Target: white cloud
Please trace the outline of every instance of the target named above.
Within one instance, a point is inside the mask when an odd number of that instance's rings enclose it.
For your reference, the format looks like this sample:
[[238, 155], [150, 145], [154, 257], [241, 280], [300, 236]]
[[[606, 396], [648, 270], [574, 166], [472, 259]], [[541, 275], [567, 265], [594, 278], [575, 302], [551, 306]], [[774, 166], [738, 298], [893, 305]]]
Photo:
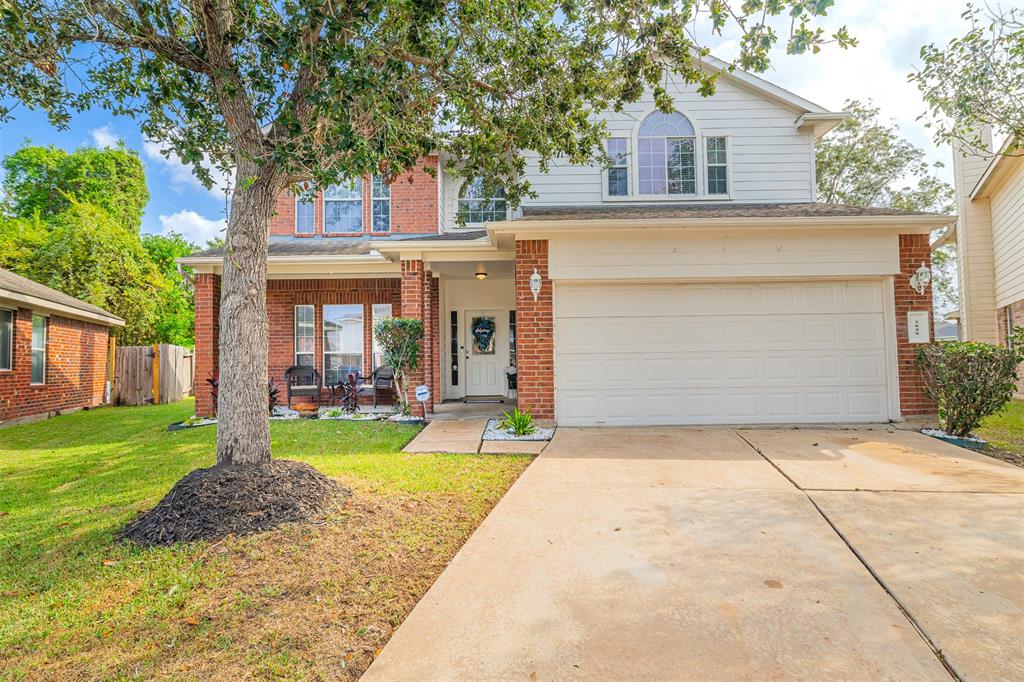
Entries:
[[204, 161], [202, 165], [209, 171], [214, 180], [214, 186], [209, 189], [205, 188], [193, 173], [190, 166], [185, 165], [173, 150], [166, 158], [161, 152], [162, 147], [159, 142], [146, 138], [143, 143], [143, 156], [148, 160], [153, 162], [165, 173], [169, 176], [173, 186], [179, 188], [183, 186], [202, 189], [221, 200], [232, 185], [233, 173], [226, 173], [216, 168], [208, 161]]
[[101, 149], [116, 146], [120, 139], [111, 129], [110, 125], [106, 125], [92, 130], [90, 132], [93, 142], [96, 147]]
[[185, 209], [173, 214], [157, 216], [161, 224], [160, 234], [166, 235], [172, 232], [180, 234], [187, 240], [201, 246], [211, 239], [224, 236], [223, 230], [226, 226], [226, 219], [208, 219], [189, 209]]

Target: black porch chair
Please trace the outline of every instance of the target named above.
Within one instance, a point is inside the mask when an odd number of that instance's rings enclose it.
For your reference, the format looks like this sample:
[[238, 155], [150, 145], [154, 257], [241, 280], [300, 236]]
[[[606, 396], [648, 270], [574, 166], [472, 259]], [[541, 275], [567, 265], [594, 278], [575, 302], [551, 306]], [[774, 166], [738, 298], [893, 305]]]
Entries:
[[311, 398], [319, 408], [321, 401], [322, 380], [319, 372], [312, 366], [292, 366], [285, 371], [285, 376], [287, 387], [287, 405], [290, 410], [293, 396], [298, 397]]
[[387, 396], [392, 404], [394, 403], [395, 376], [392, 368], [383, 366], [377, 368], [368, 379], [362, 377], [362, 382], [358, 390], [358, 395], [373, 395], [373, 406], [377, 407], [380, 397]]

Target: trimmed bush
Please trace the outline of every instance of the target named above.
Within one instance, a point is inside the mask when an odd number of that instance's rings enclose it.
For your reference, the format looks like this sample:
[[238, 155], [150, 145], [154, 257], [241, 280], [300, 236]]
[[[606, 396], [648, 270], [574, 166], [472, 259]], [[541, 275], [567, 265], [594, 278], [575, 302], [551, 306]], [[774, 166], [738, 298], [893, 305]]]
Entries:
[[936, 404], [942, 427], [947, 434], [958, 437], [968, 436], [984, 418], [999, 411], [1012, 399], [1017, 380], [1017, 367], [1024, 359], [1023, 328], [1017, 328], [1015, 335], [1017, 341], [1012, 348], [978, 342], [936, 341], [919, 349], [917, 363], [923, 374], [927, 394]]
[[424, 335], [424, 328], [421, 319], [395, 317], [382, 319], [374, 325], [374, 332], [383, 353], [383, 363], [394, 371], [397, 390], [397, 397], [403, 413], [408, 414], [407, 390], [408, 373], [416, 370], [420, 363], [420, 343]]

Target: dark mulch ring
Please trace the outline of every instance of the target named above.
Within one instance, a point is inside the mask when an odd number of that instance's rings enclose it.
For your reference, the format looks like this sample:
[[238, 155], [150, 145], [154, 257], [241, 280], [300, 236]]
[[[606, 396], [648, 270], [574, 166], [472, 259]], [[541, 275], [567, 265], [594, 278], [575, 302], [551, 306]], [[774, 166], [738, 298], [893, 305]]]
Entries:
[[127, 525], [118, 537], [144, 546], [163, 545], [201, 540], [220, 539], [230, 534], [241, 535], [273, 529], [283, 523], [306, 520], [324, 515], [350, 495], [350, 491], [307, 464], [288, 460], [272, 460], [269, 464], [257, 466], [217, 466], [193, 471], [176, 483], [169, 492], [156, 506]]
[[1024, 454], [1001, 449], [990, 445], [986, 448], [980, 451], [981, 453], [1017, 466], [1024, 468]]

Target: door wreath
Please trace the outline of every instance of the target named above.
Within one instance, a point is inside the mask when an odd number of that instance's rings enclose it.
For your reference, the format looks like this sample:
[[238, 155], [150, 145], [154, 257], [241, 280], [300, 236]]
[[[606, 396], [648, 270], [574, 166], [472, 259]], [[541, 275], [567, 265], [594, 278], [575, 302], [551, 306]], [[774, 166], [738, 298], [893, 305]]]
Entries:
[[495, 323], [493, 318], [489, 317], [478, 317], [473, 319], [471, 331], [473, 338], [473, 348], [475, 354], [494, 354], [494, 345]]

